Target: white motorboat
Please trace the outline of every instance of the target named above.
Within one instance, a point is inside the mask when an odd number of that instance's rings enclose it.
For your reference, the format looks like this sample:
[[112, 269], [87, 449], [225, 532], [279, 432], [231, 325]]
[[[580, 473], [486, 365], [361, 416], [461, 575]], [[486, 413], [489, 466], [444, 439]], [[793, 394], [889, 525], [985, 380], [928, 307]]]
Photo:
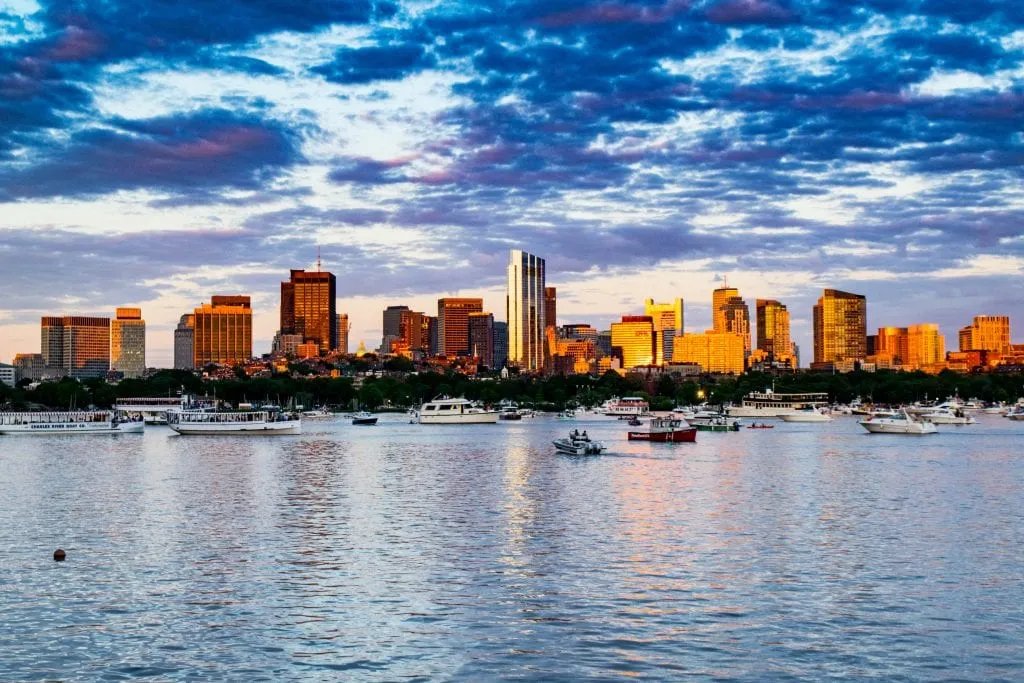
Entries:
[[812, 407], [789, 413], [781, 414], [777, 417], [785, 422], [802, 423], [815, 423], [830, 422], [834, 419], [830, 414], [819, 408]]
[[577, 419], [577, 413], [572, 410], [564, 410], [558, 414], [557, 419], [561, 421], [573, 421]]
[[352, 415], [351, 421], [353, 425], [360, 426], [372, 426], [377, 424], [378, 417], [367, 411], [361, 411]]
[[121, 419], [115, 411], [57, 411], [35, 412], [0, 412], [0, 435], [66, 435], [143, 433], [145, 424], [141, 416], [131, 419]]
[[481, 408], [465, 398], [456, 398], [442, 397], [432, 401], [422, 404], [417, 417], [419, 424], [493, 424], [497, 422], [499, 417], [499, 412]]
[[187, 435], [294, 435], [301, 434], [301, 421], [298, 415], [285, 413], [275, 410], [234, 411], [226, 412], [187, 410], [174, 410], [167, 413], [168, 426], [178, 434]]
[[585, 431], [581, 433], [577, 429], [569, 433], [567, 438], [555, 440], [552, 442], [558, 452], [565, 454], [576, 455], [592, 455], [599, 454], [606, 450], [606, 446], [601, 441], [594, 441], [590, 439]]
[[685, 407], [676, 407], [671, 411], [673, 416], [687, 421], [695, 417], [697, 411], [692, 408]]
[[740, 419], [712, 411], [701, 411], [696, 413], [693, 417], [687, 420], [688, 423], [699, 431], [740, 431]]
[[1010, 409], [1006, 414], [1005, 417], [1011, 420], [1018, 421], [1024, 421], [1024, 405], [1017, 404]]
[[937, 429], [934, 423], [924, 421], [916, 418], [905, 410], [901, 410], [895, 416], [882, 416], [874, 415], [858, 423], [870, 433], [875, 434], [879, 433], [888, 434], [921, 435], [936, 433]]
[[977, 421], [974, 417], [966, 414], [962, 408], [946, 408], [937, 408], [930, 412], [919, 415], [920, 419], [936, 424], [957, 425], [966, 425], [975, 424]]
[[753, 392], [745, 396], [740, 406], [729, 406], [727, 410], [729, 417], [771, 418], [798, 411], [810, 407], [814, 408], [824, 406], [829, 403], [828, 394], [819, 392], [811, 393], [776, 393], [770, 389], [763, 392]]
[[337, 416], [325, 406], [321, 406], [320, 408], [304, 411], [301, 414], [302, 419], [308, 419], [319, 420], [332, 419]]

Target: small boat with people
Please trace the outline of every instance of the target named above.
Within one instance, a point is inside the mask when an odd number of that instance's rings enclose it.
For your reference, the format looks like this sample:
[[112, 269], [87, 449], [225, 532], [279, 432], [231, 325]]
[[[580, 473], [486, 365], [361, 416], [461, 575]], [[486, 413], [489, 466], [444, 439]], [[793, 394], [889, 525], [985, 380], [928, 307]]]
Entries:
[[572, 410], [568, 409], [562, 411], [558, 414], [557, 419], [561, 421], [575, 421], [577, 418], [577, 412]]
[[935, 424], [954, 425], [967, 425], [976, 424], [977, 420], [972, 416], [967, 414], [963, 408], [955, 407], [946, 407], [944, 408], [937, 408], [930, 412], [925, 413], [918, 415], [921, 419]]
[[739, 431], [740, 427], [740, 420], [736, 418], [713, 411], [701, 411], [688, 421], [690, 425], [701, 431], [723, 432], [730, 431]]
[[569, 434], [567, 438], [557, 439], [552, 442], [555, 447], [557, 452], [564, 454], [575, 455], [596, 455], [601, 453], [606, 450], [606, 446], [602, 442], [591, 440], [585, 430], [581, 432], [574, 429]]
[[873, 415], [864, 420], [857, 422], [871, 434], [887, 434], [920, 435], [932, 434], [938, 432], [935, 423], [925, 421], [902, 409], [893, 415]]
[[296, 413], [285, 412], [276, 407], [253, 410], [219, 411], [193, 410], [172, 410], [167, 413], [168, 426], [180, 435], [301, 435], [301, 417]]
[[302, 419], [323, 420], [335, 418], [335, 414], [331, 412], [325, 405], [318, 408], [304, 411], [301, 414]]
[[443, 396], [422, 404], [418, 413], [417, 420], [419, 424], [496, 424], [499, 417], [499, 412], [494, 410], [487, 410], [464, 398], [452, 398]]
[[352, 425], [361, 426], [371, 426], [376, 424], [378, 420], [378, 417], [367, 411], [361, 411], [353, 414], [351, 421]]
[[755, 422], [747, 426], [747, 429], [774, 429], [774, 425], [766, 423], [759, 423]]
[[798, 423], [814, 423], [831, 422], [834, 418], [822, 408], [809, 406], [800, 410], [789, 413], [779, 414], [778, 418], [785, 422]]
[[627, 433], [628, 441], [647, 441], [660, 443], [667, 442], [696, 442], [697, 429], [691, 426], [684, 420], [672, 417], [657, 417], [651, 419], [648, 431], [631, 431]]
[[124, 434], [143, 433], [145, 424], [144, 419], [140, 414], [129, 418], [115, 411], [105, 410], [87, 411], [0, 412], [0, 435], [69, 435]]

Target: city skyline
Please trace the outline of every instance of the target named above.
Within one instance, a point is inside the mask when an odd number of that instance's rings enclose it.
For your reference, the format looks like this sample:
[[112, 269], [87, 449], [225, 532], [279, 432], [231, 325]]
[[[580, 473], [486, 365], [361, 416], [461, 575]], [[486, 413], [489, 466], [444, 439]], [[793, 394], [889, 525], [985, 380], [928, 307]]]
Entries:
[[206, 6], [185, 0], [138, 12], [122, 0], [80, 3], [74, 13], [55, 0], [5, 0], [0, 7], [0, 287], [0, 359], [34, 346], [39, 316], [138, 307], [145, 312], [150, 363], [170, 365], [172, 332], [182, 314], [217, 292], [248, 292], [253, 298], [255, 348], [267, 348], [276, 330], [276, 287], [290, 268], [314, 269], [316, 246], [338, 278], [338, 308], [351, 315], [353, 344], [377, 345], [380, 309], [399, 301], [426, 312], [439, 297], [482, 296], [485, 309], [502, 316], [505, 253], [510, 245], [545, 257], [561, 320], [605, 327], [625, 314], [641, 315], [643, 298], [688, 301], [688, 331], [710, 329], [707, 294], [725, 275], [747, 300], [775, 298], [791, 311], [792, 339], [805, 351], [811, 348], [811, 305], [825, 287], [861, 293], [869, 299], [868, 329], [904, 324], [903, 311], [939, 325], [948, 342], [976, 314], [1024, 316], [1020, 285], [1024, 272], [1024, 206], [1020, 203], [1022, 16], [1009, 4], [808, 2], [804, 0], [512, 2], [496, 13], [488, 3], [225, 3], [225, 28], [211, 33], [203, 20]]

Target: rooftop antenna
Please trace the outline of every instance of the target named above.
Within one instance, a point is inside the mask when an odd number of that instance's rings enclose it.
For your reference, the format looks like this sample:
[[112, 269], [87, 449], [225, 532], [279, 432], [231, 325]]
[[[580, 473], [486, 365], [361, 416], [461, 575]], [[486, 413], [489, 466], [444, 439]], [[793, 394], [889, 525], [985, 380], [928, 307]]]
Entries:
[[321, 256], [320, 245], [317, 245], [317, 272], [319, 273], [321, 270]]

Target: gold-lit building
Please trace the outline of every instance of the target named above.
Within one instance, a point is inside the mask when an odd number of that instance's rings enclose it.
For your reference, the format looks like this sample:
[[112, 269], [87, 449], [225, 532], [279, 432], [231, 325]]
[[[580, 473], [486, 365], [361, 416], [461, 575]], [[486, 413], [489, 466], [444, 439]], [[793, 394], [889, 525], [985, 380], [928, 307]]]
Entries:
[[305, 343], [315, 342], [323, 353], [335, 349], [338, 343], [336, 304], [336, 278], [332, 273], [324, 271], [309, 272], [293, 269], [290, 273], [290, 281], [281, 283], [280, 334], [302, 334]]
[[841, 361], [852, 362], [864, 360], [867, 355], [867, 336], [866, 332], [867, 308], [865, 296], [826, 288], [813, 309], [814, 363], [837, 363]]
[[751, 348], [750, 319], [748, 306], [739, 295], [738, 288], [723, 287], [714, 290], [712, 303], [713, 315], [713, 331], [719, 333], [728, 333], [739, 335], [744, 343], [745, 354], [749, 355]]
[[945, 337], [940, 333], [938, 324], [924, 323], [922, 324], [912, 325], [907, 328], [907, 355], [904, 364], [905, 369], [912, 370], [931, 370], [945, 361]]
[[212, 296], [210, 304], [204, 304], [194, 310], [194, 356], [193, 367], [200, 368], [209, 364], [235, 365], [250, 360], [252, 356], [252, 314], [250, 296]]
[[684, 320], [684, 304], [682, 298], [677, 298], [671, 303], [655, 303], [654, 298], [646, 298], [644, 314], [652, 318], [656, 335], [655, 364], [662, 365], [672, 360], [674, 339], [683, 336]]
[[349, 344], [349, 336], [351, 328], [351, 324], [347, 313], [337, 314], [337, 340], [336, 349], [344, 354], [348, 354]]
[[561, 375], [576, 374], [586, 374], [596, 370], [598, 358], [598, 353], [595, 341], [591, 339], [575, 338], [573, 339], [558, 339], [557, 344], [557, 353], [554, 359], [555, 366], [554, 372]]
[[620, 322], [611, 324], [611, 343], [614, 355], [618, 355], [622, 361], [622, 368], [627, 370], [640, 366], [648, 366], [654, 364], [656, 347], [653, 319], [649, 316], [623, 316]]
[[60, 369], [61, 373], [76, 378], [102, 377], [110, 368], [110, 319], [103, 317], [71, 316], [47, 316], [41, 318], [41, 354], [47, 367]]
[[790, 318], [787, 307], [776, 300], [757, 299], [755, 303], [757, 319], [757, 349], [765, 353], [768, 359], [774, 361], [784, 361], [793, 358], [792, 344], [790, 336]]
[[959, 351], [990, 351], [1002, 353], [1010, 346], [1010, 321], [1008, 316], [976, 316], [971, 324], [959, 330]]
[[509, 365], [517, 367], [526, 372], [537, 372], [543, 369], [546, 339], [546, 265], [544, 259], [520, 250], [511, 250], [507, 270], [506, 309], [508, 329], [507, 360]]
[[450, 357], [470, 354], [470, 347], [468, 317], [470, 313], [483, 311], [483, 300], [479, 298], [440, 298], [438, 302], [438, 354]]
[[878, 334], [873, 336], [870, 344], [873, 357], [877, 356], [883, 359], [887, 357], [895, 368], [909, 362], [909, 329], [898, 327], [885, 327], [878, 330]]
[[718, 332], [709, 330], [701, 334], [688, 334], [676, 340], [674, 354], [672, 359], [673, 363], [694, 363], [699, 365], [704, 372], [740, 374], [744, 372], [746, 355], [743, 339], [740, 335], [729, 332]]
[[145, 373], [146, 365], [146, 322], [142, 319], [141, 308], [116, 308], [116, 317], [111, 321], [110, 328], [111, 350], [111, 370], [122, 372], [125, 378], [135, 378], [140, 377]]

